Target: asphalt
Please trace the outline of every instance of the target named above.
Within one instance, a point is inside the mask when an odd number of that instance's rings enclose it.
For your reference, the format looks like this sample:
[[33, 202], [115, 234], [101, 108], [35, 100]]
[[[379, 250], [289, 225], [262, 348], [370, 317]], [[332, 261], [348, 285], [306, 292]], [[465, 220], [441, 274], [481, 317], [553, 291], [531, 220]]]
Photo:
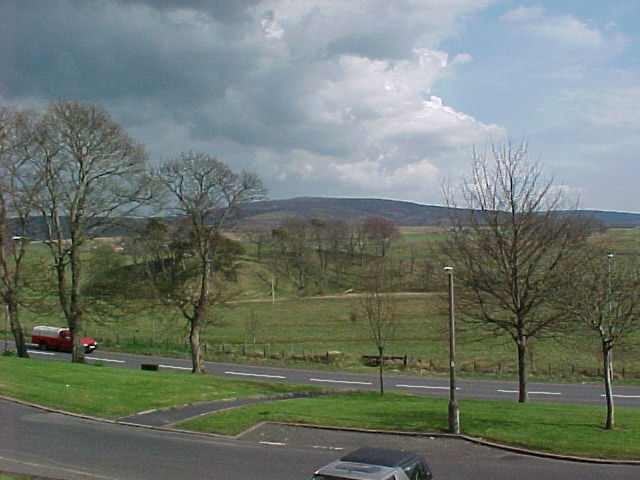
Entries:
[[[95, 480], [101, 478], [180, 479], [209, 478], [213, 468], [224, 478], [307, 478], [310, 471], [359, 446], [376, 446], [390, 448], [403, 448], [419, 453], [425, 457], [439, 479], [476, 478], [480, 480], [515, 478], [534, 480], [541, 478], [561, 478], [567, 480], [587, 480], [605, 478], [623, 480], [640, 478], [640, 462], [576, 458], [510, 447], [464, 436], [432, 433], [418, 434], [321, 427], [265, 422], [232, 437], [182, 431], [171, 427], [170, 423], [242, 405], [292, 397], [288, 395], [234, 399], [186, 405], [176, 408], [145, 412], [115, 420], [105, 420], [69, 413], [5, 398], [0, 401], [0, 414], [5, 420], [0, 429], [0, 470], [41, 475], [47, 475], [72, 480]], [[305, 472], [302, 477], [295, 472]], [[190, 463], [183, 463], [188, 456]]]
[[159, 427], [170, 428], [185, 421], [220, 411], [277, 400], [301, 398], [331, 394], [338, 394], [347, 392], [334, 392], [299, 392], [287, 394], [281, 394], [269, 396], [257, 396], [241, 398], [232, 398], [213, 401], [188, 404], [162, 409], [155, 409], [117, 418], [114, 421], [152, 427]]

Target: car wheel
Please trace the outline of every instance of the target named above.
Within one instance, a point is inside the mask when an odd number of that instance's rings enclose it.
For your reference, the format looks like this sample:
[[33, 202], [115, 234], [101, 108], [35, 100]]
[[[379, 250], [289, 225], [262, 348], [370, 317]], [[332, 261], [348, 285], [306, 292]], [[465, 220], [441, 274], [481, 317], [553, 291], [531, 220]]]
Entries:
[[47, 351], [48, 350], [48, 346], [46, 342], [40, 342], [39, 345], [39, 349], [43, 351]]

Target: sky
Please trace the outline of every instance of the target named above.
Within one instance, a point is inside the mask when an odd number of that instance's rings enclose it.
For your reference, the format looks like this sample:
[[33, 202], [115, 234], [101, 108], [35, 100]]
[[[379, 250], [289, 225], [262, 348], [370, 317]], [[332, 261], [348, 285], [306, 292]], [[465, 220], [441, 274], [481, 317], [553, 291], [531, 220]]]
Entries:
[[503, 139], [527, 139], [530, 155], [572, 200], [579, 199], [579, 208], [640, 212], [640, 0], [627, 0], [219, 0], [1, 0], [0, 5], [0, 104], [43, 110], [54, 99], [75, 99], [100, 104], [146, 149], [152, 162], [170, 159], [188, 151], [209, 153], [233, 168], [258, 173], [274, 199], [308, 196], [385, 198], [442, 205], [441, 183], [456, 183], [469, 172], [471, 152]]

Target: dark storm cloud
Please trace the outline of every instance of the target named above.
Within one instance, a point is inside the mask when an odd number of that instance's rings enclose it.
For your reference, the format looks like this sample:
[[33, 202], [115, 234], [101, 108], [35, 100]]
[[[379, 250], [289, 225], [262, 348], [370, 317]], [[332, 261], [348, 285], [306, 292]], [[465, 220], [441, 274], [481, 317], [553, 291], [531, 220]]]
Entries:
[[118, 2], [124, 4], [144, 5], [151, 8], [160, 9], [181, 9], [188, 8], [200, 11], [209, 14], [213, 18], [218, 21], [226, 23], [232, 23], [242, 21], [247, 19], [246, 9], [259, 3], [262, 0], [115, 0]]
[[226, 87], [251, 66], [250, 53], [225, 43], [193, 44], [186, 29], [167, 24], [166, 19], [146, 15], [143, 11], [116, 11], [104, 3], [85, 2], [80, 5], [76, 2], [22, 2], [2, 5], [0, 14], [5, 20], [0, 37], [4, 47], [0, 63], [8, 74], [0, 87], [2, 95], [8, 97], [19, 97], [36, 93], [46, 97], [70, 97], [103, 101], [120, 97], [156, 99], [162, 102], [186, 105], [197, 103], [202, 98], [214, 98], [222, 95]]
[[446, 53], [424, 50], [424, 46], [436, 48], [439, 39], [451, 33], [457, 11], [474, 10], [478, 0], [458, 0], [457, 6], [435, 9], [431, 3], [418, 0], [323, 1], [307, 0], [47, 0], [0, 0], [0, 102], [41, 106], [56, 98], [71, 98], [103, 104], [155, 156], [174, 155], [185, 149], [197, 149], [225, 156], [245, 168], [259, 171], [268, 183], [283, 186], [291, 182], [337, 192], [344, 183], [351, 192], [374, 187], [389, 192], [400, 182], [425, 175], [435, 178], [435, 169], [414, 144], [441, 155], [456, 149], [455, 142], [441, 141], [439, 131], [467, 142], [484, 134], [486, 127], [446, 112], [421, 118], [423, 95], [446, 70]]

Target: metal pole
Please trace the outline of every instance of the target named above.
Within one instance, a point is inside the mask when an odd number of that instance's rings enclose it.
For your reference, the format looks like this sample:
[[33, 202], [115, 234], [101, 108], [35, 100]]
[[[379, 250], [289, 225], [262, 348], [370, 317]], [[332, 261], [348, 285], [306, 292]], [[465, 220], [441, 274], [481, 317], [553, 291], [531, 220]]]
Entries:
[[276, 302], [275, 301], [275, 278], [272, 277], [271, 282], [271, 291], [272, 303]]
[[615, 253], [607, 253], [608, 261], [608, 301], [609, 317], [609, 321], [611, 324], [612, 310], [612, 263]]
[[[612, 264], [615, 254], [613, 253], [607, 253], [608, 261], [608, 308], [609, 312], [608, 319], [608, 329], [613, 325], [613, 308], [612, 297], [613, 293], [612, 286]], [[608, 365], [609, 375], [612, 376], [612, 360], [611, 358], [612, 352], [610, 349], [609, 354], [610, 355], [609, 360], [610, 360]]]
[[455, 330], [454, 307], [453, 267], [445, 265], [444, 269], [448, 276], [448, 289], [449, 311], [449, 335], [450, 385], [449, 387], [450, 395], [448, 410], [449, 429], [450, 433], [460, 434], [459, 411], [456, 399], [455, 352]]

